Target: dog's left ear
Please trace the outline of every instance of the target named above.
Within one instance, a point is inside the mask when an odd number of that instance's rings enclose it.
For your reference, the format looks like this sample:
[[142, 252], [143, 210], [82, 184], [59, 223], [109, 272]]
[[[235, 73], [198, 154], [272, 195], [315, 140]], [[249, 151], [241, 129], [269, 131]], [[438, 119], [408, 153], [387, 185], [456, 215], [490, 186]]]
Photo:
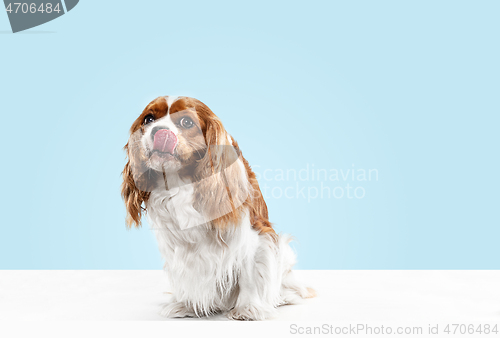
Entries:
[[199, 210], [207, 220], [212, 221], [216, 227], [223, 228], [230, 223], [236, 224], [240, 217], [238, 208], [249, 198], [250, 188], [246, 171], [240, 151], [236, 143], [226, 131], [218, 117], [209, 110], [210, 114], [203, 118], [206, 124], [204, 134], [207, 150], [204, 157], [199, 161], [195, 171], [196, 180], [195, 199], [194, 201], [195, 209]]

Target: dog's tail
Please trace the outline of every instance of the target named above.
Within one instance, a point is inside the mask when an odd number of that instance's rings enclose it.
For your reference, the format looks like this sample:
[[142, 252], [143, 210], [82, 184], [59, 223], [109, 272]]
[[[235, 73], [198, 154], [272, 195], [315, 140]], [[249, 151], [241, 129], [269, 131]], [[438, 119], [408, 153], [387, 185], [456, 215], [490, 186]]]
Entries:
[[317, 294], [315, 290], [309, 287], [304, 286], [301, 282], [297, 280], [292, 268], [296, 262], [296, 255], [289, 243], [294, 239], [289, 235], [283, 235], [279, 234], [279, 251], [281, 255], [280, 259], [283, 273], [281, 288], [281, 297], [283, 304], [295, 304], [300, 303], [302, 299], [309, 298], [313, 298], [317, 296]]

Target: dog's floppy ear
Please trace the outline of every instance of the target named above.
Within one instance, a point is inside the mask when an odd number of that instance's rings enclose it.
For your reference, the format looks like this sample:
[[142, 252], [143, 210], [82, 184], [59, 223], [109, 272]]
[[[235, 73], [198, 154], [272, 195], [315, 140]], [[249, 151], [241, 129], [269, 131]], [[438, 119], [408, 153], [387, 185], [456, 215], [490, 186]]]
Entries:
[[205, 123], [204, 134], [207, 149], [204, 157], [199, 161], [195, 171], [196, 180], [194, 202], [195, 208], [201, 212], [206, 219], [212, 221], [216, 227], [223, 228], [230, 222], [236, 224], [240, 217], [238, 209], [249, 197], [249, 186], [246, 172], [239, 149], [233, 145], [233, 140], [224, 128], [218, 117], [202, 104], [202, 107], [197, 106], [197, 111]]
[[141, 224], [142, 210], [143, 212], [142, 204], [145, 199], [147, 199], [147, 193], [140, 191], [135, 184], [131, 167], [130, 160], [126, 163], [123, 173], [122, 171], [123, 181], [121, 188], [121, 193], [124, 200], [127, 212], [126, 223], [128, 228], [134, 226], [139, 227]]
[[137, 135], [131, 135], [130, 140], [124, 148], [127, 153], [127, 162], [122, 173], [123, 181], [121, 188], [121, 193], [124, 200], [127, 212], [126, 223], [128, 227], [140, 227], [142, 214], [146, 211], [142, 206], [143, 202], [146, 202], [149, 198], [153, 185], [156, 180], [157, 174], [151, 170], [147, 169], [142, 158], [140, 149], [137, 147], [132, 146], [138, 142], [133, 140], [139, 136]]

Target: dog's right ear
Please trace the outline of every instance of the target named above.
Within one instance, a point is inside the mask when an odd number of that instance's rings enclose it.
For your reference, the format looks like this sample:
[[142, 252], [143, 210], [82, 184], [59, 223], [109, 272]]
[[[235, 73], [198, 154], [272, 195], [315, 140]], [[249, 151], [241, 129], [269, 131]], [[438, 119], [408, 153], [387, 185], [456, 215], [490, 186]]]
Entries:
[[[121, 188], [121, 194], [124, 200], [127, 212], [126, 223], [129, 228], [133, 226], [140, 227], [142, 214], [147, 211], [142, 205], [143, 203], [148, 201], [150, 194], [154, 187], [158, 178], [158, 173], [155, 172], [146, 167], [140, 149], [135, 149], [136, 147], [129, 146], [130, 140], [124, 148], [127, 153], [127, 162], [122, 173], [123, 181]], [[137, 144], [137, 142], [133, 142], [133, 144]]]
[[131, 157], [129, 153], [128, 143], [124, 148], [127, 152], [127, 156], [128, 160], [122, 173], [123, 180], [121, 188], [121, 194], [124, 200], [127, 212], [126, 223], [129, 228], [133, 226], [138, 227], [141, 225], [142, 212], [146, 210], [142, 207], [142, 203], [149, 198], [149, 192], [142, 191], [137, 186], [134, 178], [134, 174], [131, 162]]

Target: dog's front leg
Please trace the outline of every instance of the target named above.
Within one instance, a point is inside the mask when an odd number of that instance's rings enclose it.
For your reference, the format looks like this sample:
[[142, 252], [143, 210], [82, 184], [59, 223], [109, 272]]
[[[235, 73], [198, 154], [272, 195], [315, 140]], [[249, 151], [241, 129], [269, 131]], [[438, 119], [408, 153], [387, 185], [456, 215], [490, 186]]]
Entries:
[[276, 277], [275, 263], [270, 260], [268, 255], [259, 255], [262, 257], [246, 261], [241, 268], [238, 281], [239, 293], [234, 308], [229, 312], [228, 317], [235, 320], [262, 320], [273, 317], [276, 313], [275, 302], [279, 294], [279, 283]]

